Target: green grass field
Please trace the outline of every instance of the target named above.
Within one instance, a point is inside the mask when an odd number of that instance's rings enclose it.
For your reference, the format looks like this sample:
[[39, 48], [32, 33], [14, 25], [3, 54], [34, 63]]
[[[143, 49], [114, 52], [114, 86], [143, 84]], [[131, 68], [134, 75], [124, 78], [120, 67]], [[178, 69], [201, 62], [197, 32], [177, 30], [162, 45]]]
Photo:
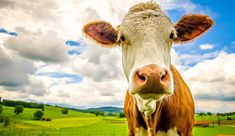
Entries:
[[227, 116], [213, 116], [215, 115], [209, 116], [203, 116], [195, 115], [195, 120], [200, 120], [213, 121], [217, 121], [219, 117], [221, 120], [226, 120], [228, 116], [229, 117], [230, 117], [235, 120], [235, 115]]
[[[88, 113], [84, 113], [71, 110], [69, 110], [69, 114], [61, 114], [61, 108], [57, 107], [45, 106], [44, 116], [52, 118], [52, 121], [46, 122], [48, 121], [39, 121], [33, 120], [33, 114], [37, 109], [24, 108], [24, 112], [16, 117], [13, 112], [15, 107], [9, 107], [3, 106], [3, 110], [2, 115], [11, 117], [10, 127], [6, 127], [0, 126], [0, 136], [94, 136], [127, 136], [127, 124], [125, 118], [122, 118], [106, 116], [102, 117], [98, 116], [98, 117], [93, 114]], [[235, 123], [233, 124], [219, 126], [215, 125], [215, 128], [211, 126], [207, 128], [205, 127], [194, 127], [193, 132], [194, 136], [214, 136], [217, 134], [235, 134]], [[215, 121], [219, 118], [216, 116], [195, 116], [195, 120], [202, 120]], [[235, 116], [231, 116], [234, 122]], [[221, 116], [220, 119], [227, 119]]]

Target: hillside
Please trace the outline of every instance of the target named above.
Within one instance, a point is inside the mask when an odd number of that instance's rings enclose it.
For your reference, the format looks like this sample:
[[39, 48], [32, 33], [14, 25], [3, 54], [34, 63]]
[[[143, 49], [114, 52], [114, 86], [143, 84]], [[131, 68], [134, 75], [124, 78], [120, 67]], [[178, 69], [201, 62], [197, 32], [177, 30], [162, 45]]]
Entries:
[[89, 112], [91, 111], [95, 111], [104, 112], [108, 112], [119, 113], [123, 112], [123, 108], [113, 107], [101, 107], [97, 108], [90, 108], [85, 110]]

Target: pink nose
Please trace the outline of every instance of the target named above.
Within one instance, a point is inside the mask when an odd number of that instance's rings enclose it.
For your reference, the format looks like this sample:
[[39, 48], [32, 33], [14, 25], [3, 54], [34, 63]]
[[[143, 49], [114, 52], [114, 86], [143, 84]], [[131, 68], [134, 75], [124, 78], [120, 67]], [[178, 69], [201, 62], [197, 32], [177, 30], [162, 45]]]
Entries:
[[165, 69], [160, 68], [157, 66], [153, 64], [151, 64], [137, 70], [133, 78], [134, 78], [133, 83], [134, 81], [134, 87], [139, 91], [137, 92], [142, 94], [149, 93], [165, 93], [170, 83], [169, 71]]

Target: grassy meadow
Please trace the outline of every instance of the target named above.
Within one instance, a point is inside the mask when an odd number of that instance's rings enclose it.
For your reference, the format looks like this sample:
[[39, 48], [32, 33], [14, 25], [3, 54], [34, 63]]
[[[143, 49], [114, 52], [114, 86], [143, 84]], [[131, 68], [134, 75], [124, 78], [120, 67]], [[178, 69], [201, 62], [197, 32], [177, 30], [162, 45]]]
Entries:
[[[13, 112], [14, 111], [14, 107], [3, 106], [3, 111], [0, 115], [10, 117], [10, 125], [6, 127], [3, 126], [3, 123], [0, 124], [0, 136], [94, 136], [127, 136], [127, 124], [125, 118], [114, 117], [110, 116], [96, 116], [95, 114], [79, 112], [74, 110], [69, 110], [68, 114], [61, 114], [61, 108], [59, 107], [45, 106], [44, 116], [49, 117], [53, 120], [50, 121], [33, 120], [33, 113], [40, 109], [24, 108], [24, 112], [16, 116]], [[235, 114], [229, 117], [233, 118], [230, 122], [226, 121], [227, 116], [220, 116], [222, 124], [221, 126], [216, 125], [208, 127], [194, 127], [193, 132], [194, 136], [215, 136], [218, 134], [231, 134], [235, 135]], [[198, 120], [217, 121], [219, 116], [201, 116], [195, 115], [195, 119]], [[223, 121], [227, 123], [223, 124]]]

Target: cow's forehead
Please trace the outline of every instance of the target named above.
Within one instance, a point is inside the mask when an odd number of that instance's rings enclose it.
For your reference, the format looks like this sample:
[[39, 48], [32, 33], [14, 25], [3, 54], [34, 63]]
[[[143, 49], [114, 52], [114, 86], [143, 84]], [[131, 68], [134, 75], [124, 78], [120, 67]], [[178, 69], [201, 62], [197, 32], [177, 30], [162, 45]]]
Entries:
[[[151, 2], [146, 2], [148, 3], [142, 3], [135, 5], [132, 7], [131, 7], [129, 11], [124, 18], [122, 23], [120, 27], [121, 30], [126, 31], [132, 31], [136, 33], [141, 32], [145, 29], [146, 29], [146, 26], [151, 26], [149, 27], [155, 28], [159, 27], [159, 29], [157, 30], [164, 29], [161, 31], [167, 31], [172, 28], [172, 24], [170, 20], [166, 15], [161, 9], [159, 5], [155, 3]], [[144, 21], [147, 20], [149, 21]]]
[[142, 11], [149, 10], [161, 11], [161, 10], [160, 6], [156, 3], [152, 2], [149, 2], [145, 3], [140, 3], [135, 5], [131, 7], [128, 13], [130, 14], [133, 13]]

